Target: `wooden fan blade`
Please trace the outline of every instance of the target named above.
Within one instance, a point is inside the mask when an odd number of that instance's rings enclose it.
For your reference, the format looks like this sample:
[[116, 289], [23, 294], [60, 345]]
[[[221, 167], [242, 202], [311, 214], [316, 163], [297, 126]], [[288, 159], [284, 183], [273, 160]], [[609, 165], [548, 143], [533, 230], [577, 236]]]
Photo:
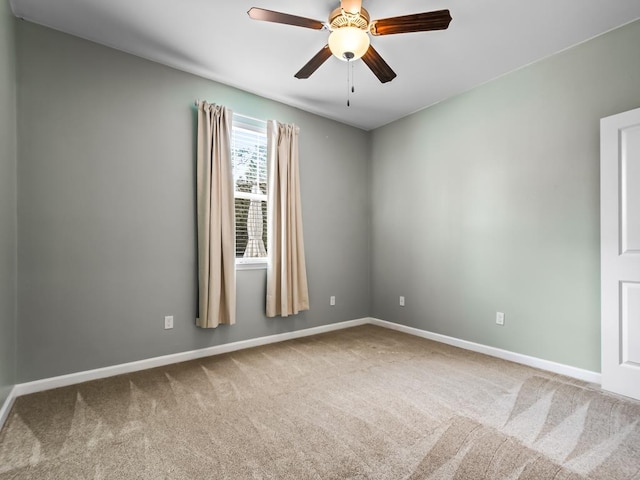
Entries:
[[393, 34], [439, 30], [447, 29], [452, 19], [449, 10], [441, 10], [437, 11], [427, 12], [409, 15], [376, 20], [371, 23], [370, 30], [371, 34], [376, 35], [386, 35]]
[[362, 58], [364, 62], [382, 83], [386, 83], [394, 79], [397, 75], [374, 48], [371, 44]]
[[319, 30], [323, 29], [325, 27], [324, 23], [317, 20], [307, 18], [284, 13], [264, 9], [255, 7], [253, 7], [247, 12], [249, 17], [255, 20], [265, 21], [270, 22], [290, 25]]
[[308, 78], [329, 58], [332, 54], [330, 50], [328, 45], [325, 45], [314, 57], [297, 72], [294, 76], [299, 79], [304, 79]]

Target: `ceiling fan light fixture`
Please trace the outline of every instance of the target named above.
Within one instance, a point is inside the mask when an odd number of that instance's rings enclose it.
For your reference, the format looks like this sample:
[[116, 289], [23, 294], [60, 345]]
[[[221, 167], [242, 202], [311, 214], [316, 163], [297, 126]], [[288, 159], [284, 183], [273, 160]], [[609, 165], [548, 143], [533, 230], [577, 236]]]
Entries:
[[333, 55], [343, 61], [359, 59], [365, 54], [369, 47], [370, 43], [370, 39], [366, 31], [356, 27], [349, 26], [345, 26], [332, 31], [328, 40], [329, 47]]

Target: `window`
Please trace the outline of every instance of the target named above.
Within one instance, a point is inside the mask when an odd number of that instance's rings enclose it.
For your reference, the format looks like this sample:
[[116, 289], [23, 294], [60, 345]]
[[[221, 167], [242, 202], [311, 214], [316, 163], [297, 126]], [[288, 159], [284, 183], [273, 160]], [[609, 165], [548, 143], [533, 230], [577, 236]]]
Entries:
[[250, 265], [262, 267], [266, 264], [267, 234], [267, 155], [266, 122], [249, 119], [235, 113], [233, 117], [231, 150], [233, 166], [236, 227], [236, 265]]

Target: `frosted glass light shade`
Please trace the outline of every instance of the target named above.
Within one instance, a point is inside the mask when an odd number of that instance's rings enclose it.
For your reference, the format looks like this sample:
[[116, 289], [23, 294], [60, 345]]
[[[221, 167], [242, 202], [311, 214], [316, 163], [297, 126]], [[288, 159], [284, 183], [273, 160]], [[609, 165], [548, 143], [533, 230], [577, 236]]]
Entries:
[[329, 36], [328, 43], [332, 54], [341, 60], [346, 61], [350, 55], [345, 56], [346, 53], [353, 53], [351, 60], [359, 59], [365, 54], [369, 47], [370, 43], [370, 39], [367, 33], [363, 30], [356, 27], [347, 26], [335, 29]]

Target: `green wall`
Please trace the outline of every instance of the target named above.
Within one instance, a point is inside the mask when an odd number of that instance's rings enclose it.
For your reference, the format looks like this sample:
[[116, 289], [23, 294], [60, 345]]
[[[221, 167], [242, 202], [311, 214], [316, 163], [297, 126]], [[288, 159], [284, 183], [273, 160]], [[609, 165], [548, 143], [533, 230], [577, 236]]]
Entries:
[[[364, 317], [369, 314], [368, 187], [368, 133], [251, 94], [27, 22], [18, 22], [18, 134], [19, 274], [18, 382], [26, 381]], [[265, 319], [265, 270], [237, 271], [237, 324], [207, 331], [195, 327], [196, 289], [195, 164], [195, 98], [223, 104], [237, 112], [254, 117], [296, 123], [300, 128], [302, 202], [311, 310], [285, 319]], [[163, 330], [164, 315], [174, 315], [174, 330]], [[329, 295], [337, 296], [336, 307], [329, 307]]]
[[[379, 129], [373, 133], [371, 200], [375, 206], [372, 216], [372, 313], [374, 317], [598, 372], [600, 368], [599, 185], [599, 118], [640, 106], [640, 22], [635, 22]], [[496, 311], [506, 312], [506, 323], [502, 328], [495, 324]], [[398, 307], [398, 295], [406, 295], [406, 307]]]
[[0, 0], [0, 333], [0, 407], [3, 404], [15, 382], [16, 366], [16, 239], [17, 225], [16, 194], [16, 80], [14, 34], [14, 20], [7, 0]]

